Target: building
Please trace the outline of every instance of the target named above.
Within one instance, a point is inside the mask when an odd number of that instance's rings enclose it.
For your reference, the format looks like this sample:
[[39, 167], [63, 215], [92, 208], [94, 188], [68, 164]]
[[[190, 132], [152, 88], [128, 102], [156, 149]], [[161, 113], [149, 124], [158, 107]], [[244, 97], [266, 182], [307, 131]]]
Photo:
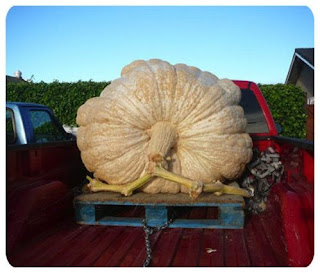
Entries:
[[290, 66], [286, 80], [285, 84], [292, 84], [299, 87], [306, 92], [307, 103], [306, 107], [307, 117], [307, 122], [306, 126], [307, 134], [306, 139], [314, 141], [314, 48], [296, 48]]
[[18, 70], [17, 70], [14, 75], [15, 76], [10, 76], [6, 75], [6, 83], [11, 82], [17, 83], [21, 82], [25, 82], [25, 81], [22, 77], [22, 72]]
[[292, 84], [300, 87], [306, 92], [307, 96], [307, 104], [314, 104], [314, 48], [296, 48], [293, 56], [285, 83], [288, 84]]

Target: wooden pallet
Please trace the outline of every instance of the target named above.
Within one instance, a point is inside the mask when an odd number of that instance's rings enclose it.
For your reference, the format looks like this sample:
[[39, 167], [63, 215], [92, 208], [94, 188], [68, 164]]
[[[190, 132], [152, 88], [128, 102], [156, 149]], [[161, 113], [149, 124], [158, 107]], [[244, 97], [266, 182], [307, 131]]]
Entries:
[[[209, 193], [202, 193], [198, 198], [194, 200], [186, 194], [148, 194], [140, 192], [129, 197], [125, 197], [118, 193], [106, 192], [83, 194], [74, 199], [76, 218], [77, 223], [81, 224], [92, 225], [129, 226], [143, 226], [142, 219], [145, 218], [147, 225], [154, 227], [162, 225], [169, 219], [168, 210], [173, 207], [183, 208], [184, 207], [205, 207], [218, 209], [218, 214], [216, 219], [175, 219], [170, 226], [172, 228], [205, 228], [242, 229], [244, 224], [244, 200], [241, 196], [233, 195], [225, 195], [218, 197]], [[112, 211], [113, 206], [141, 206], [145, 208], [145, 213], [144, 217], [121, 217], [108, 215], [108, 211]]]

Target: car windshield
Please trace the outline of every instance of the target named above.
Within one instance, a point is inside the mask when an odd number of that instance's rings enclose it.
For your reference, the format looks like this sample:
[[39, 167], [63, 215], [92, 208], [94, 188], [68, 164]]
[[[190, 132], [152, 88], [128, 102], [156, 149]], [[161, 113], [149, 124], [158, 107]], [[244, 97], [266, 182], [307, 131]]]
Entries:
[[33, 129], [33, 137], [32, 142], [37, 143], [41, 143], [55, 141], [61, 141], [65, 139], [65, 135], [58, 127], [53, 121], [48, 112], [44, 110], [31, 110], [29, 111], [30, 115], [30, 118]]
[[258, 102], [256, 97], [252, 91], [247, 89], [242, 89], [242, 97], [240, 102], [240, 106], [244, 109], [244, 113], [247, 120], [247, 124], [246, 131], [248, 133], [269, 133], [269, 131], [267, 123], [264, 115], [259, 103]]
[[15, 126], [14, 121], [13, 112], [12, 110], [7, 108], [6, 111], [6, 143], [8, 144], [12, 144], [15, 142], [16, 136]]

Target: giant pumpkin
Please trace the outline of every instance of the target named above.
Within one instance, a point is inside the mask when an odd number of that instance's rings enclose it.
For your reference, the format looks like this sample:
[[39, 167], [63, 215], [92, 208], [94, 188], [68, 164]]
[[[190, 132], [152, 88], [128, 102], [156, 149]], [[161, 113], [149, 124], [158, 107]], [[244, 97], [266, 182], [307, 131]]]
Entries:
[[[121, 192], [128, 196], [139, 186], [145, 193], [167, 193], [190, 192], [196, 196], [205, 188], [209, 188], [222, 182], [239, 178], [242, 174], [246, 165], [252, 157], [252, 142], [250, 136], [245, 132], [246, 122], [243, 109], [238, 105], [241, 97], [241, 91], [231, 80], [218, 78], [212, 74], [184, 64], [173, 65], [161, 60], [154, 59], [147, 61], [138, 60], [124, 67], [121, 73], [121, 78], [115, 80], [105, 88], [99, 97], [91, 98], [78, 109], [77, 122], [79, 126], [77, 142], [85, 166], [95, 177], [89, 185], [92, 191], [108, 190]], [[129, 192], [124, 191], [125, 185], [137, 183]]]

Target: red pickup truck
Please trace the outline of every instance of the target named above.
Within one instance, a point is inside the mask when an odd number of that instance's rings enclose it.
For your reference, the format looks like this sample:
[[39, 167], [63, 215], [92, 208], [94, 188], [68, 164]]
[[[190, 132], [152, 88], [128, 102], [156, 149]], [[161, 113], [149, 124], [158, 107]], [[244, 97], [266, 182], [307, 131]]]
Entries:
[[[7, 124], [6, 181], [6, 247], [7, 259], [12, 266], [142, 266], [146, 257], [145, 233], [142, 227], [92, 225], [77, 224], [75, 220], [75, 211], [73, 201], [85, 179], [86, 171], [81, 161], [80, 154], [73, 137], [66, 134], [49, 109], [32, 104], [13, 104], [7, 104], [6, 119]], [[245, 213], [244, 229], [169, 228], [163, 229], [151, 236], [152, 254], [151, 266], [307, 266], [312, 262], [314, 250], [314, 142], [278, 136], [277, 129], [264, 97], [256, 84], [246, 81], [233, 81], [243, 90], [241, 103], [248, 121], [247, 131], [253, 139], [254, 147], [264, 152], [270, 146], [280, 155], [284, 170], [281, 181], [273, 185], [269, 193], [264, 213], [257, 214]], [[207, 211], [201, 208], [194, 208], [189, 211], [188, 217], [199, 218], [205, 217]], [[136, 207], [125, 207], [121, 213], [128, 216], [138, 213]], [[18, 130], [24, 130], [24, 143], [18, 141]]]

